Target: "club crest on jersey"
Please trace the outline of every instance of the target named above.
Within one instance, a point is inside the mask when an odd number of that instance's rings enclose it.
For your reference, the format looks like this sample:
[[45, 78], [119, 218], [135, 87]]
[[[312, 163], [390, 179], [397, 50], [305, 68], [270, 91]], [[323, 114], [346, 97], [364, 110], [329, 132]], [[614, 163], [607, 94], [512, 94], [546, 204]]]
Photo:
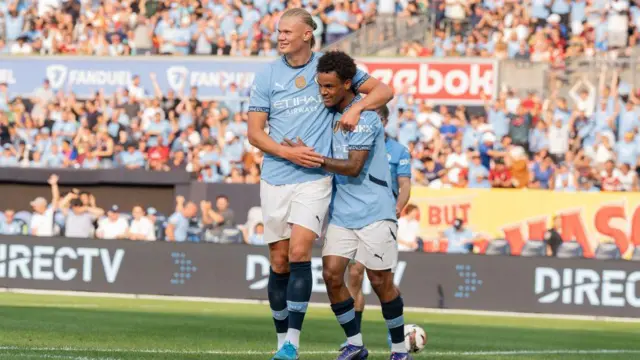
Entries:
[[302, 76], [298, 76], [297, 78], [296, 76], [295, 83], [296, 87], [300, 89], [304, 88], [307, 84], [305, 78]]

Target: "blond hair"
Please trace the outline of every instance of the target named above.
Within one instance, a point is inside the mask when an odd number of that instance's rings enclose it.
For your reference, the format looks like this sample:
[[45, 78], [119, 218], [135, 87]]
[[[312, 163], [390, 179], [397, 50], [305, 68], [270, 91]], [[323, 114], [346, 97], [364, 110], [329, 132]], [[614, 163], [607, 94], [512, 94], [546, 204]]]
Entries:
[[[317, 25], [313, 19], [310, 13], [304, 9], [300, 8], [293, 8], [287, 10], [281, 17], [281, 19], [291, 17], [296, 17], [303, 23], [308, 26], [314, 31], [317, 29]], [[315, 36], [312, 35], [310, 41], [310, 45], [313, 50], [315, 43]]]

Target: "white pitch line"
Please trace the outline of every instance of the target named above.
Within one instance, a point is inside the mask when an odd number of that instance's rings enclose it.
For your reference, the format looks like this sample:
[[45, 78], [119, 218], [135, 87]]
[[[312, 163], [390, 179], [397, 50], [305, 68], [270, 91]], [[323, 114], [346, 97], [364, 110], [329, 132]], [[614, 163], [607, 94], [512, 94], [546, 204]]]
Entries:
[[[270, 351], [237, 351], [215, 350], [183, 350], [161, 349], [130, 349], [116, 348], [112, 349], [104, 348], [83, 348], [61, 347], [38, 347], [30, 348], [10, 346], [0, 346], [0, 351], [65, 352], [93, 352], [116, 353], [159, 354], [194, 355], [234, 355], [238, 356], [247, 355], [270, 355], [274, 353]], [[558, 349], [554, 350], [516, 350], [494, 351], [457, 351], [437, 352], [425, 351], [424, 354], [434, 356], [514, 356], [537, 355], [591, 355], [624, 354], [640, 354], [640, 350], [632, 349], [596, 349], [590, 350], [568, 349]], [[302, 351], [300, 355], [324, 355], [337, 354], [337, 351]], [[371, 354], [388, 354], [388, 351], [370, 351]], [[76, 358], [79, 360], [92, 360], [96, 358]], [[103, 358], [97, 358], [101, 360], [108, 360]]]
[[60, 355], [40, 354], [18, 353], [9, 353], [5, 352], [0, 354], [9, 355], [12, 357], [10, 358], [25, 357], [43, 359], [54, 359], [77, 360], [120, 360], [117, 358], [110, 358], [100, 357], [98, 358], [94, 357], [76, 356]]

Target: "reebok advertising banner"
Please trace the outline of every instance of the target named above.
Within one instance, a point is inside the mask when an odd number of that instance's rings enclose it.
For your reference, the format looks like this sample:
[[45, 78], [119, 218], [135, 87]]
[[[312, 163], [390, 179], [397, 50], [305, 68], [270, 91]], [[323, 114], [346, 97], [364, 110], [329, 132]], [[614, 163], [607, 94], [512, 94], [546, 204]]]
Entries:
[[592, 257], [600, 241], [614, 241], [620, 249], [622, 254], [633, 249], [632, 245], [640, 246], [640, 193], [626, 192], [593, 193], [577, 192], [573, 193], [538, 190], [492, 189], [450, 189], [434, 190], [423, 187], [413, 187], [410, 202], [418, 206], [420, 210], [421, 235], [425, 240], [436, 239], [440, 232], [450, 227], [456, 218], [461, 218], [473, 232], [490, 239], [503, 238], [510, 242], [512, 253], [517, 256], [526, 240], [543, 240], [545, 231], [549, 228], [554, 216], [559, 216], [562, 224], [562, 236], [567, 240], [576, 240], [582, 245], [585, 257]]
[[[77, 239], [0, 236], [0, 287], [9, 288], [161, 295], [266, 300], [269, 265], [267, 248], [238, 245], [229, 245]], [[506, 256], [461, 255], [402, 253], [394, 280], [401, 288], [406, 305], [416, 307], [590, 315], [627, 317], [640, 317], [640, 268], [637, 263], [623, 261], [565, 260], [550, 258], [525, 258]], [[320, 254], [317, 250], [312, 261], [314, 302], [327, 302], [326, 289], [323, 282]], [[365, 282], [364, 289], [368, 304], [379, 304], [369, 283]]]

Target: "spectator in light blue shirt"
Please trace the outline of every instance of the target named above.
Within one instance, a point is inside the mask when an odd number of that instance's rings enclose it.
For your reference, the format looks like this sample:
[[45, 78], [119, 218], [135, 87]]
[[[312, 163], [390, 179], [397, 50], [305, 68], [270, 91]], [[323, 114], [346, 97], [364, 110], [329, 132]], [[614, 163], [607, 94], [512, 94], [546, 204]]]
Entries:
[[349, 33], [349, 29], [347, 25], [349, 21], [349, 13], [345, 10], [342, 2], [336, 2], [334, 10], [327, 14], [325, 22], [328, 24], [326, 30], [326, 39], [328, 44], [332, 43], [338, 40]]
[[0, 167], [14, 167], [18, 166], [18, 160], [13, 149], [12, 148], [11, 144], [6, 144], [3, 146], [4, 150], [1, 156], [0, 157]]
[[215, 183], [222, 182], [224, 178], [220, 172], [218, 167], [214, 164], [207, 166], [202, 170], [200, 174], [202, 177], [202, 181], [206, 183]]
[[14, 219], [15, 211], [11, 209], [7, 209], [4, 213], [4, 218], [0, 222], [0, 234], [5, 235], [18, 235], [22, 234], [22, 226], [19, 222]]
[[15, 8], [15, 6], [11, 6], [8, 13], [5, 16], [5, 27], [6, 31], [5, 34], [6, 40], [10, 43], [17, 40], [21, 36], [24, 25], [24, 18]]
[[267, 244], [264, 241], [264, 226], [262, 223], [258, 223], [254, 228], [254, 230], [253, 234], [247, 236], [246, 243], [250, 245], [252, 245], [263, 246]]
[[538, 19], [546, 20], [550, 14], [549, 10], [549, 6], [551, 5], [552, 0], [531, 0], [529, 13], [531, 17]]
[[176, 208], [176, 212], [169, 217], [165, 233], [167, 241], [182, 242], [186, 241], [188, 233], [190, 219], [197, 215], [197, 208], [196, 204], [192, 202], [188, 202], [183, 206], [179, 203]]
[[448, 243], [448, 248], [447, 252], [450, 254], [467, 254], [473, 252], [473, 244], [474, 236], [472, 232], [468, 229], [464, 227], [464, 221], [459, 218], [454, 220], [453, 226], [449, 228], [443, 232], [443, 236], [447, 239]]
[[555, 0], [552, 5], [551, 7], [551, 11], [556, 14], [563, 16], [567, 16], [569, 13], [571, 9], [571, 0]]
[[98, 169], [100, 165], [100, 161], [99, 160], [94, 154], [92, 151], [89, 151], [83, 161], [82, 166], [83, 169]]
[[622, 163], [627, 164], [631, 166], [635, 166], [639, 155], [638, 146], [634, 140], [634, 134], [631, 132], [627, 132], [624, 137], [624, 140], [617, 143], [615, 147], [618, 163]]
[[29, 162], [29, 167], [34, 168], [42, 168], [46, 167], [46, 163], [42, 157], [41, 152], [35, 150], [32, 154], [33, 159]]
[[35, 148], [42, 153], [48, 153], [52, 144], [52, 140], [50, 136], [50, 129], [46, 127], [45, 127], [40, 130], [40, 135], [36, 137], [35, 144]]
[[175, 30], [173, 39], [175, 42], [175, 53], [181, 55], [187, 55], [189, 54], [191, 38], [192, 38], [191, 27], [190, 29], [191, 23], [189, 17], [183, 17], [180, 24], [181, 24], [179, 28]]
[[195, 42], [195, 46], [194, 53], [200, 55], [210, 55], [212, 52], [212, 47], [215, 37], [215, 30], [207, 26], [206, 20], [202, 19], [199, 20], [195, 29], [192, 28], [193, 35], [193, 39], [191, 39]]
[[129, 143], [127, 146], [127, 151], [122, 153], [121, 154], [121, 161], [123, 166], [129, 169], [136, 169], [143, 168], [145, 164], [144, 156], [136, 147], [136, 143]]
[[617, 133], [617, 138], [622, 139], [627, 132], [632, 132], [640, 127], [640, 122], [638, 119], [638, 113], [636, 110], [636, 106], [629, 100], [625, 105], [620, 114], [618, 118]]
[[232, 163], [238, 163], [242, 162], [244, 151], [244, 146], [241, 140], [230, 132], [226, 133], [225, 138], [226, 144], [224, 145], [223, 152], [226, 158]]
[[227, 127], [227, 131], [229, 131], [239, 138], [242, 139], [246, 138], [248, 129], [247, 123], [243, 121], [242, 113], [239, 112], [234, 114], [234, 121], [230, 123]]
[[481, 162], [480, 155], [476, 152], [472, 157], [472, 162], [469, 166], [468, 171], [468, 188], [491, 188], [491, 184], [488, 179], [489, 179], [489, 173], [488, 169], [483, 166]]
[[168, 139], [172, 131], [171, 126], [168, 120], [163, 120], [161, 112], [157, 112], [154, 116], [153, 121], [149, 122], [146, 129], [145, 128], [145, 133], [149, 136], [148, 143], [148, 147], [153, 147], [164, 143], [164, 141]]
[[56, 168], [61, 167], [64, 163], [64, 154], [59, 150], [59, 146], [56, 143], [52, 144], [50, 148], [50, 152], [46, 153], [45, 157], [44, 158], [46, 163], [48, 167]]

